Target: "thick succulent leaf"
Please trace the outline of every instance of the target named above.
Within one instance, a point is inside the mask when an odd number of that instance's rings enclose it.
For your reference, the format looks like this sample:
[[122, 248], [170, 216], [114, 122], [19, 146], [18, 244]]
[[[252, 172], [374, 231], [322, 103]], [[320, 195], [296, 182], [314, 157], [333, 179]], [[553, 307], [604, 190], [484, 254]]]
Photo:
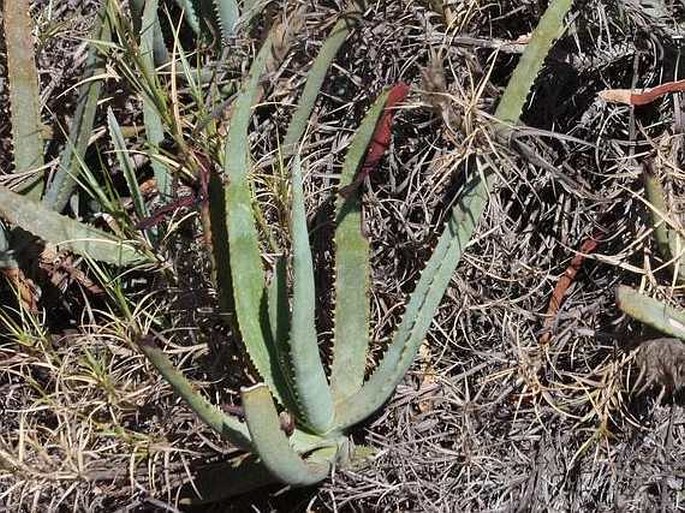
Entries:
[[[152, 82], [149, 86], [155, 89], [159, 89], [159, 84], [154, 63], [164, 56], [158, 56], [159, 50], [155, 50], [156, 45], [160, 44], [156, 42], [161, 33], [157, 12], [158, 0], [147, 0], [142, 20], [141, 37], [141, 56], [148, 80]], [[143, 117], [147, 142], [151, 148], [156, 149], [164, 138], [164, 131], [161, 117], [153, 99], [143, 94]], [[158, 190], [164, 201], [172, 195], [172, 178], [167, 166], [157, 159], [152, 159], [152, 167]]]
[[[99, 52], [95, 45], [91, 45], [86, 62], [86, 70], [83, 83], [79, 90], [79, 97], [76, 110], [71, 125], [67, 143], [60, 159], [59, 167], [52, 181], [49, 185], [43, 200], [48, 207], [60, 213], [65, 208], [76, 185], [76, 179], [80, 172], [91, 135], [98, 102], [102, 86], [102, 81], [94, 78], [104, 73], [104, 64], [99, 56]], [[107, 42], [111, 41], [111, 29], [108, 17], [107, 10], [111, 0], [107, 0], [97, 17], [93, 39], [97, 41]]]
[[288, 334], [290, 331], [290, 324], [286, 262], [284, 258], [279, 258], [274, 267], [274, 273], [268, 288], [268, 300], [270, 324], [272, 332], [272, 338], [276, 343], [287, 340]]
[[238, 23], [243, 27], [250, 27], [254, 19], [269, 2], [262, 0], [244, 0], [241, 5], [241, 17]]
[[188, 24], [191, 28], [196, 34], [200, 34], [200, 22], [198, 17], [192, 0], [176, 0], [177, 5], [183, 10], [185, 18]]
[[256, 57], [235, 103], [225, 149], [224, 169], [227, 183], [225, 192], [226, 225], [229, 241], [229, 253], [235, 310], [242, 339], [249, 355], [257, 370], [279, 401], [294, 407], [280, 363], [273, 344], [268, 343], [271, 335], [268, 325], [268, 308], [266, 301], [265, 279], [253, 206], [251, 186], [248, 173], [250, 168], [248, 128], [250, 123], [253, 105], [258, 95], [260, 84], [260, 79], [271, 51], [272, 39], [268, 37]]
[[[39, 84], [34, 52], [33, 25], [29, 12], [29, 0], [7, 0], [4, 5], [4, 17], [5, 40], [7, 52], [10, 108], [14, 163], [16, 172], [25, 172], [38, 168], [43, 165], [44, 144], [41, 129]], [[25, 189], [32, 198], [39, 199], [42, 192], [42, 176], [39, 176]]]
[[[404, 317], [392, 342], [378, 367], [369, 380], [358, 393], [336, 405], [336, 427], [344, 429], [368, 417], [387, 400], [409, 367], [423, 339], [466, 244], [470, 240], [480, 218], [485, 209], [490, 191], [497, 178], [495, 173], [489, 170], [471, 178], [460, 198], [453, 208], [451, 216], [435, 250], [410, 298]], [[495, 113], [495, 117], [507, 125], [499, 126], [500, 134], [506, 134], [509, 126], [517, 123], [530, 90], [555, 39], [563, 33], [563, 20], [571, 5], [571, 0], [553, 0], [544, 14], [506, 88], [502, 99]]]
[[235, 304], [233, 294], [233, 284], [231, 275], [230, 252], [226, 250], [229, 246], [228, 232], [226, 230], [226, 206], [224, 185], [218, 173], [211, 173], [208, 184], [209, 226], [211, 230], [211, 252], [213, 280], [217, 287], [220, 311], [224, 314], [233, 315]]
[[625, 286], [618, 286], [616, 294], [617, 306], [624, 312], [633, 318], [667, 335], [685, 340], [685, 311], [671, 307], [657, 300], [644, 295], [629, 287]]
[[277, 479], [293, 486], [305, 486], [314, 484], [326, 478], [330, 474], [331, 466], [327, 464], [313, 464], [305, 462], [290, 446], [287, 436], [281, 428], [280, 420], [270, 393], [267, 387], [261, 384], [242, 391], [243, 404], [247, 423], [253, 444], [263, 463]]
[[685, 249], [685, 243], [679, 235], [677, 230], [670, 228], [667, 220], [669, 209], [666, 200], [666, 195], [658, 178], [648, 164], [643, 171], [643, 175], [646, 197], [649, 202], [651, 222], [654, 228], [654, 236], [660, 253], [663, 259], [670, 263], [679, 280], [683, 281], [685, 277], [685, 258], [682, 253]]
[[302, 172], [299, 154], [295, 154], [292, 164], [292, 187], [293, 191], [292, 208], [293, 268], [293, 296], [292, 319], [289, 344], [294, 376], [294, 383], [301, 415], [305, 424], [317, 433], [325, 433], [329, 428], [333, 419], [333, 404], [323, 365], [320, 359], [315, 322], [316, 298], [314, 272], [305, 211]]
[[304, 89], [287, 130], [282, 146], [283, 155], [288, 156], [296, 152], [297, 148], [307, 127], [310, 116], [329, 67], [338, 51], [346, 39], [357, 17], [342, 17], [334, 26], [316, 58], [308, 74]]
[[238, 4], [236, 0], [212, 0], [213, 6], [217, 17], [217, 21], [219, 25], [224, 43], [228, 42], [235, 33], [235, 31], [240, 15]]
[[160, 66], [168, 63], [170, 59], [168, 50], [165, 43], [164, 36], [158, 16], [156, 14], [153, 27], [153, 53], [155, 65]]
[[5, 187], [0, 185], [0, 217], [12, 225], [17, 226], [48, 242], [81, 255], [88, 256], [98, 261], [124, 266], [140, 262], [144, 257], [131, 246], [109, 234], [52, 211], [40, 203], [18, 194]]
[[515, 125], [519, 120], [526, 100], [531, 90], [532, 85], [542, 68], [545, 59], [554, 41], [562, 35], [565, 29], [564, 19], [571, 7], [573, 0], [552, 0], [532, 35], [521, 58], [510, 79], [495, 114], [496, 118], [508, 125]]
[[251, 449], [251, 441], [247, 426], [236, 418], [225, 414], [196, 391], [185, 377], [172, 363], [161, 348], [157, 346], [152, 337], [148, 336], [140, 341], [139, 347], [149, 360], [177, 393], [207, 425], [236, 446], [246, 449]]
[[[370, 279], [369, 243], [362, 230], [362, 221], [360, 195], [359, 190], [355, 190], [346, 198], [338, 198], [335, 237], [335, 323], [331, 377], [331, 389], [336, 402], [357, 392], [363, 383], [369, 339], [370, 306], [369, 301]], [[353, 181], [357, 171], [363, 160], [388, 97], [387, 89], [377, 99], [363, 120], [350, 146], [343, 164], [340, 186], [344, 187]]]
[[283, 372], [283, 378], [287, 381], [289, 389], [294, 393], [295, 387], [288, 345], [291, 322], [290, 315], [289, 293], [287, 281], [287, 263], [285, 258], [281, 257], [276, 262], [271, 280], [268, 286], [267, 293], [269, 324], [274, 353]]
[[[453, 208], [451, 216], [435, 250], [411, 296], [401, 324], [382, 360], [369, 380], [359, 392], [336, 405], [336, 427], [346, 428], [368, 417], [387, 400], [409, 367], [425, 335], [463, 252], [486, 206], [488, 195], [496, 176], [493, 172], [474, 176]], [[546, 11], [509, 83], [495, 115], [500, 120], [513, 124], [517, 122], [530, 89], [554, 40], [563, 32], [563, 19], [571, 4], [570, 0], [555, 0]]]
[[479, 179], [471, 181], [467, 186], [467, 193], [453, 208], [451, 215], [434, 251], [425, 268], [414, 291], [411, 295], [401, 323], [382, 360], [370, 378], [356, 394], [336, 404], [336, 427], [344, 429], [361, 421], [376, 411], [390, 396], [410, 366], [419, 347], [424, 339], [439, 305], [466, 246], [487, 203], [487, 183]]
[[119, 164], [122, 170], [130, 192], [136, 214], [142, 219], [148, 216], [148, 210], [146, 206], [138, 183], [133, 164], [129, 156], [121, 130], [120, 126], [117, 121], [111, 108], [108, 108], [107, 116], [110, 134]]

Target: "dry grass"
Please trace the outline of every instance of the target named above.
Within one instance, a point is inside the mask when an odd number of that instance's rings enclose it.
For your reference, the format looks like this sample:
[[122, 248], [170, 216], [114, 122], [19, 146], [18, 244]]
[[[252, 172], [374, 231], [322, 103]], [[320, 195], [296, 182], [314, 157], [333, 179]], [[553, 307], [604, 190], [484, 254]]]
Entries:
[[[621, 317], [614, 304], [613, 289], [619, 283], [638, 285], [677, 306], [683, 294], [656, 252], [642, 190], [640, 159], [656, 147], [678, 164], [680, 152], [659, 145], [664, 139], [680, 144], [678, 101], [670, 98], [637, 111], [598, 103], [595, 92], [605, 88], [656, 84], [674, 77], [677, 66], [677, 35], [682, 33], [683, 9], [677, 5], [662, 12], [627, 0], [577, 5], [571, 32], [554, 50], [527, 110], [525, 122], [536, 130], [526, 131], [507, 149], [489, 139], [486, 122], [517, 59], [515, 45], [493, 48], [498, 41], [512, 41], [531, 30], [541, 14], [536, 3], [465, 1], [453, 4], [442, 16], [420, 3], [390, 2], [373, 6], [337, 60], [317, 111], [317, 127], [308, 140], [308, 201], [317, 240], [316, 262], [330, 268], [330, 200], [338, 165], [351, 132], [380, 88], [401, 79], [415, 86], [409, 107], [396, 115], [394, 142], [383, 164], [367, 185], [365, 217], [373, 248], [373, 315], [377, 357], [434, 243], [448, 205], [459, 191], [465, 172], [490, 164], [504, 177], [455, 276], [417, 362], [391, 402], [356, 437], [381, 450], [373, 462], [360, 469], [339, 472], [318, 490], [248, 497], [231, 508], [260, 511], [564, 511], [679, 511], [685, 499], [685, 421], [682, 408], [682, 346], [671, 341], [641, 343], [655, 336]], [[232, 403], [242, 364], [228, 331], [217, 324], [205, 263], [191, 223], [168, 244], [169, 268], [163, 273], [143, 273], [144, 286], [123, 279], [136, 312], [128, 319], [108, 312], [106, 305], [77, 301], [54, 308], [70, 321], [55, 329], [55, 311], [33, 320], [5, 314], [19, 324], [0, 345], [0, 504], [10, 511], [174, 511], [179, 483], [197, 466], [228, 458], [232, 452], [192, 416], [131, 344], [132, 322], [164, 330], [170, 355], [215, 403]], [[303, 35], [272, 79], [273, 92], [256, 114], [254, 148], [260, 158], [256, 171], [267, 220], [276, 224], [287, 216], [282, 183], [273, 177], [277, 135], [282, 134], [306, 64], [315, 53], [335, 11], [320, 5], [302, 26]], [[596, 254], [589, 256], [561, 308], [549, 346], [538, 344], [550, 293], [582, 241], [599, 228], [605, 236]], [[78, 44], [71, 29], [51, 35], [40, 56], [46, 72]], [[76, 79], [66, 73], [45, 93], [49, 102]], [[669, 176], [677, 190], [682, 173], [675, 164]], [[7, 127], [0, 123], [0, 145], [7, 145]], [[331, 319], [320, 316], [321, 331], [331, 330]], [[282, 241], [288, 234], [276, 226], [273, 237]], [[318, 283], [327, 289], [330, 277], [322, 273]], [[324, 313], [332, 298], [321, 294]], [[74, 283], [64, 302], [78, 295]], [[38, 2], [35, 14], [43, 12], [47, 2]], [[0, 167], [8, 168], [5, 152]]]

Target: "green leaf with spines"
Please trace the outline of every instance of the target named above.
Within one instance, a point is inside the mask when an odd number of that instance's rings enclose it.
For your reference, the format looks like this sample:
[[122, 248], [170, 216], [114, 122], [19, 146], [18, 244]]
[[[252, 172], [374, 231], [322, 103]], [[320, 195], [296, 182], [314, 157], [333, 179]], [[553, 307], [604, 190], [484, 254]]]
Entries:
[[[363, 420], [380, 408], [390, 396], [407, 371], [424, 339], [439, 305], [474, 229], [487, 203], [487, 194], [483, 195], [481, 190], [481, 195], [467, 195], [454, 206], [446, 227], [410, 298], [398, 329], [378, 366], [369, 379], [356, 394], [336, 404], [336, 428], [345, 429]], [[467, 190], [478, 185], [472, 180], [467, 186]]]
[[[142, 18], [141, 37], [141, 62], [145, 70], [145, 77], [149, 82], [150, 91], [160, 91], [161, 87], [155, 68], [155, 63], [157, 59], [155, 50], [161, 31], [157, 14], [157, 0], [147, 0]], [[164, 138], [164, 132], [162, 120], [156, 104], [150, 96], [143, 94], [143, 119], [145, 127], [146, 142], [155, 152]], [[150, 159], [158, 191], [165, 203], [172, 193], [172, 178], [167, 166], [157, 159]]]
[[[311, 68], [308, 72], [304, 89], [292, 118], [281, 146], [284, 155], [289, 156], [297, 151], [296, 145], [300, 143], [308, 124], [309, 119], [327, 72], [338, 51], [346, 39], [357, 18], [342, 17], [334, 26], [331, 32], [322, 46]], [[351, 12], [351, 7], [347, 12]]]
[[154, 342], [154, 338], [149, 335], [140, 339], [138, 346], [148, 359], [172, 387], [176, 393], [180, 396], [207, 425], [236, 446], [247, 450], [252, 447], [250, 435], [247, 426], [236, 418], [225, 414], [196, 391], [185, 377], [172, 363], [161, 348]]
[[[338, 197], [336, 209], [336, 226], [334, 238], [335, 250], [335, 323], [331, 372], [331, 389], [336, 402], [348, 397], [357, 392], [362, 385], [365, 373], [366, 358], [370, 340], [370, 306], [369, 302], [370, 282], [369, 242], [363, 232], [360, 193], [358, 188], [346, 198]], [[343, 165], [339, 187], [341, 188], [352, 183], [358, 170], [364, 159], [376, 127], [388, 98], [389, 89], [380, 94], [364, 118], [351, 143]]]
[[234, 104], [233, 114], [226, 141], [224, 167], [226, 183], [225, 191], [226, 224], [233, 290], [233, 298], [240, 334], [250, 357], [261, 377], [269, 386], [277, 399], [286, 405], [296, 408], [294, 399], [291, 395], [273, 345], [268, 343], [270, 336], [270, 328], [264, 326], [268, 323], [268, 306], [266, 302], [265, 279], [255, 218], [249, 174], [250, 167], [248, 130], [252, 112], [252, 107], [256, 100], [261, 78], [272, 49], [272, 38], [269, 34], [253, 63]]
[[[4, 26], [8, 73], [11, 126], [15, 172], [22, 173], [40, 168], [43, 164], [44, 146], [40, 113], [40, 96], [38, 74], [35, 60], [33, 36], [33, 25], [29, 11], [29, 0], [6, 0], [4, 6]], [[43, 190], [42, 173], [29, 184], [24, 186], [24, 190], [34, 199], [39, 199]]]
[[275, 477], [284, 482], [294, 486], [305, 486], [314, 484], [324, 479], [330, 474], [331, 464], [305, 462], [291, 447], [289, 441], [281, 427], [280, 420], [268, 388], [261, 384], [241, 391], [246, 420], [253, 443], [263, 463]]
[[624, 312], [633, 318], [669, 336], [685, 340], [685, 311], [677, 309], [650, 297], [642, 294], [627, 286], [622, 285], [617, 288], [616, 295], [617, 306]]
[[[58, 212], [64, 210], [76, 185], [76, 179], [80, 172], [92, 133], [96, 110], [102, 87], [102, 82], [99, 78], [105, 71], [103, 62], [100, 57], [98, 48], [91, 43], [86, 61], [86, 71], [83, 84], [79, 87], [79, 97], [75, 113], [72, 122], [66, 146], [61, 156], [58, 169], [47, 189], [43, 201], [50, 208]], [[105, 4], [98, 14], [94, 31], [94, 40], [108, 43], [111, 39], [111, 29], [108, 12], [111, 7], [112, 0], [106, 0]]]
[[685, 244], [682, 237], [678, 234], [678, 230], [671, 227], [667, 218], [669, 211], [666, 200], [666, 194], [658, 178], [655, 174], [651, 164], [645, 164], [643, 171], [643, 178], [646, 196], [649, 203], [651, 221], [654, 229], [654, 236], [661, 256], [670, 266], [676, 274], [679, 281], [683, 281], [685, 277], [685, 258], [682, 253], [685, 249]]
[[292, 363], [295, 389], [304, 424], [308, 426], [316, 433], [327, 433], [333, 419], [333, 404], [324, 369], [319, 354], [315, 321], [316, 297], [314, 274], [305, 210], [302, 171], [299, 154], [295, 154], [291, 164], [292, 174], [292, 203], [291, 214], [293, 265], [293, 292], [292, 315], [289, 342], [290, 355]]
[[199, 18], [197, 14], [192, 0], [176, 0], [177, 5], [183, 10], [186, 21], [190, 27], [196, 34], [200, 35], [200, 23]]
[[[413, 360], [423, 339], [466, 244], [470, 239], [487, 205], [487, 200], [498, 177], [493, 170], [489, 169], [472, 177], [453, 208], [451, 216], [435, 250], [422, 274], [415, 290], [411, 296], [401, 324], [382, 360], [370, 378], [356, 394], [336, 404], [336, 427], [344, 429], [367, 418], [388, 399]], [[504, 123], [497, 126], [498, 135], [505, 138], [520, 117], [524, 103], [554, 41], [563, 33], [565, 16], [572, 4], [571, 0], [553, 0], [545, 12], [506, 88], [494, 117]]]
[[[287, 267], [285, 258], [279, 257], [274, 266], [273, 275], [269, 284], [267, 293], [268, 299], [270, 324], [272, 340], [276, 343], [280, 341], [287, 341], [290, 330], [289, 302], [288, 298], [287, 277]], [[282, 346], [287, 349], [287, 343]]]
[[122, 266], [131, 265], [140, 262], [146, 258], [127, 243], [107, 233], [57, 213], [40, 203], [18, 194], [5, 187], [0, 185], [0, 216], [8, 222], [60, 247], [81, 255], [86, 255], [96, 260]]
[[222, 43], [225, 44], [234, 36], [236, 27], [240, 16], [240, 12], [236, 0], [211, 0], [217, 17], [216, 20], [219, 26], [222, 36]]
[[562, 35], [565, 30], [564, 18], [572, 6], [572, 0], [552, 0], [546, 10], [532, 34], [524, 52], [511, 77], [495, 112], [495, 117], [508, 126], [500, 127], [500, 130], [507, 130], [518, 123], [533, 84], [542, 69], [545, 59], [554, 42]]

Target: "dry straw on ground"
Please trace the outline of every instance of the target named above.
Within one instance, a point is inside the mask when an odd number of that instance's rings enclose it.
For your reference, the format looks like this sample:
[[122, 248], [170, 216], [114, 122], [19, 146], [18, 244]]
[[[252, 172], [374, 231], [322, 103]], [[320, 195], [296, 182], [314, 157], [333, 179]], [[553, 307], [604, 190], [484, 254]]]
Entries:
[[[317, 244], [316, 262], [330, 265], [329, 205], [341, 154], [366, 107], [382, 87], [403, 80], [413, 85], [408, 107], [397, 113], [391, 149], [365, 190], [365, 221], [373, 246], [373, 317], [377, 352], [401, 313], [401, 304], [427, 258], [447, 208], [459, 190], [464, 170], [490, 160], [504, 177], [455, 276], [417, 362], [389, 405], [358, 434], [358, 439], [379, 449], [379, 455], [365, 467], [340, 473], [318, 490], [260, 493], [211, 510], [275, 511], [677, 511], [685, 500], [684, 420], [678, 386], [682, 383], [681, 342], [642, 342], [658, 336], [618, 316], [613, 289], [619, 282], [641, 286], [677, 306], [683, 295], [656, 252], [642, 189], [640, 160], [656, 150], [679, 165], [682, 154], [681, 100], [674, 96], [640, 109], [603, 104], [595, 93], [610, 87], [651, 86], [675, 77], [685, 20], [683, 6], [657, 0], [576, 1], [568, 33], [555, 48], [526, 109], [527, 126], [507, 149], [489, 138], [488, 120], [526, 39], [542, 13], [539, 2], [463, 0], [436, 11], [434, 3], [394, 1], [373, 4], [339, 55], [326, 83], [305, 153], [309, 158], [308, 203]], [[33, 328], [5, 325], [0, 355], [0, 505], [10, 511], [175, 511], [178, 486], [194, 468], [228, 458], [231, 451], [194, 418], [131, 344], [131, 325], [93, 310], [76, 283], [63, 295], [56, 294]], [[236, 384], [226, 377], [240, 372], [239, 350], [213, 316], [214, 299], [191, 224], [168, 245], [173, 287], [159, 273], [140, 276], [146, 285], [129, 284], [139, 324], [155, 326], [162, 318], [170, 355], [215, 403], [233, 404]], [[289, 55], [270, 77], [271, 93], [255, 117], [254, 154], [269, 156], [257, 163], [257, 178], [269, 221], [284, 220], [282, 192], [269, 174], [293, 98], [302, 85], [302, 73], [336, 15], [333, 3], [307, 3], [307, 12]], [[88, 31], [81, 15], [92, 2], [54, 2], [35, 1], [47, 122], [63, 122], [59, 96], [77, 81], [80, 40]], [[538, 344], [551, 291], [583, 240], [598, 230], [605, 235], [596, 252], [587, 258], [562, 304], [549, 345]], [[0, 115], [0, 169], [9, 169], [9, 131]], [[320, 317], [321, 330], [331, 329], [329, 318]], [[57, 6], [51, 21], [45, 14], [50, 5]], [[123, 93], [112, 83], [112, 101]], [[332, 303], [323, 295], [322, 311]]]

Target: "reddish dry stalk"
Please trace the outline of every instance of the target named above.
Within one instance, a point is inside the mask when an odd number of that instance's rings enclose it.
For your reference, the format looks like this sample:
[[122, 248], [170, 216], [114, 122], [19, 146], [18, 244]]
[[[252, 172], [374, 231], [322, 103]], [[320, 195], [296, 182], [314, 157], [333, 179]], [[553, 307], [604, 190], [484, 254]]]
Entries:
[[655, 87], [642, 90], [620, 89], [608, 89], [599, 93], [600, 97], [609, 102], [621, 103], [638, 106], [646, 105], [667, 94], [676, 92], [685, 91], [685, 80], [679, 80], [665, 83]]
[[567, 291], [581, 267], [587, 255], [595, 251], [599, 244], [597, 233], [584, 241], [581, 245], [578, 252], [572, 259], [570, 264], [558, 281], [552, 293], [549, 303], [543, 327], [543, 333], [538, 342], [542, 345], [546, 345], [551, 341], [552, 335], [552, 330], [565, 295]]
[[210, 158], [200, 150], [191, 149], [196, 161], [198, 169], [199, 191], [177, 199], [169, 204], [163, 206], [158, 209], [148, 217], [141, 220], [137, 223], [136, 228], [140, 230], [145, 230], [157, 225], [165, 219], [171, 213], [180, 208], [193, 206], [200, 204], [203, 210], [207, 208], [209, 174], [213, 168], [213, 164]]
[[389, 148], [392, 131], [392, 124], [394, 113], [393, 107], [405, 100], [410, 89], [409, 85], [403, 82], [398, 82], [390, 91], [384, 107], [384, 111], [379, 120], [376, 126], [363, 164], [356, 177], [353, 182], [338, 191], [343, 197], [347, 197], [358, 188], [363, 181], [378, 165], [385, 152]]

